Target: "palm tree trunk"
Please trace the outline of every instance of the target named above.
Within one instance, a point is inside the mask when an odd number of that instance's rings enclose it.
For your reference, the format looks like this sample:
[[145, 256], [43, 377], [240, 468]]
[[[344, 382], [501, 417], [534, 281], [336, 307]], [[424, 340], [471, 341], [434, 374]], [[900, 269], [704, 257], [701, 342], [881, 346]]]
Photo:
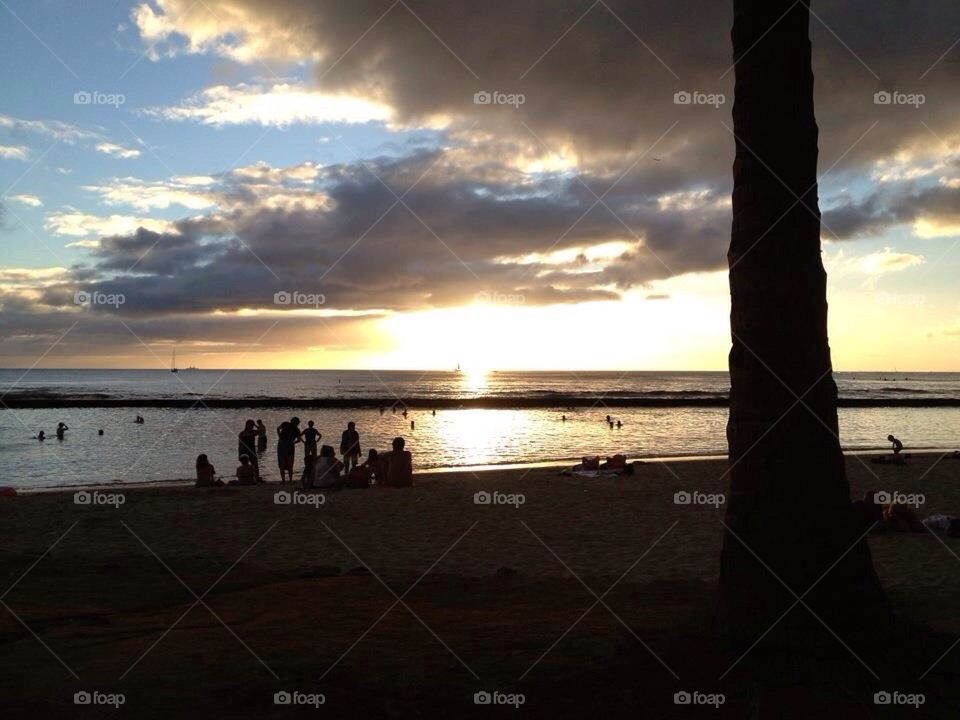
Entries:
[[[731, 405], [727, 432], [731, 469], [721, 573], [721, 618], [727, 635], [759, 636], [796, 601], [783, 584], [800, 596], [817, 583], [803, 600], [826, 621], [864, 617], [868, 610], [884, 606], [883, 594], [872, 566], [869, 550], [854, 521], [838, 435], [837, 399], [827, 335], [826, 277], [821, 258], [817, 186], [818, 132], [814, 111], [808, 0], [734, 0], [733, 47], [737, 64], [733, 116], [736, 139], [732, 237], [728, 257], [730, 269], [732, 349], [730, 353]], [[798, 604], [771, 637], [802, 632], [813, 616]]]

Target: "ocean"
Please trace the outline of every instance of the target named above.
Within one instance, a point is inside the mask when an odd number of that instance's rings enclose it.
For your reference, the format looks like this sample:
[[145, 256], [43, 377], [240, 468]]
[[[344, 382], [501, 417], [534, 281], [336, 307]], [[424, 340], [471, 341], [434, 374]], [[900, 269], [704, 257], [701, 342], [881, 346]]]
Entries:
[[[247, 418], [265, 420], [271, 441], [262, 463], [267, 479], [276, 479], [275, 427], [293, 415], [315, 422], [326, 443], [338, 448], [340, 434], [349, 420], [356, 421], [364, 448], [388, 449], [392, 437], [403, 435], [419, 469], [574, 460], [584, 455], [609, 455], [619, 452], [638, 458], [724, 454], [727, 410], [721, 406], [730, 386], [726, 372], [492, 372], [484, 375], [407, 371], [345, 371], [155, 370], [4, 370], [0, 370], [0, 393], [8, 407], [0, 409], [0, 484], [23, 488], [76, 485], [104, 482], [149, 482], [193, 478], [196, 454], [207, 453], [220, 475], [232, 475], [236, 465], [236, 435]], [[887, 434], [894, 433], [911, 449], [956, 449], [960, 444], [960, 406], [904, 407], [897, 404], [960, 400], [960, 373], [836, 373], [841, 398], [873, 406], [840, 408], [841, 444], [850, 451], [885, 448]], [[70, 427], [63, 442], [52, 437], [58, 421]], [[42, 429], [51, 437], [43, 444], [32, 438]], [[245, 400], [260, 400], [261, 407], [239, 407]], [[623, 427], [610, 429], [605, 416], [621, 422]], [[28, 407], [31, 398], [42, 398], [44, 407]], [[497, 399], [497, 407], [481, 407], [483, 399]], [[143, 425], [132, 422], [138, 413], [146, 418]], [[91, 407], [105, 401], [122, 407]], [[680, 404], [669, 407], [654, 406], [661, 401]], [[340, 407], [319, 407], [334, 399]]]

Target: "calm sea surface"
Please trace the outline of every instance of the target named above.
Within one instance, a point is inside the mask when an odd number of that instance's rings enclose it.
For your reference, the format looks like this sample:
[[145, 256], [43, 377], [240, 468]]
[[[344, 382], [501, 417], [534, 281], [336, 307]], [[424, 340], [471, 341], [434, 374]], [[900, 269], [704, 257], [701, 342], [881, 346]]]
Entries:
[[[196, 454], [207, 453], [221, 475], [232, 475], [236, 465], [236, 435], [247, 418], [262, 418], [270, 430], [270, 444], [262, 462], [268, 479], [276, 479], [275, 427], [295, 413], [305, 422], [312, 419], [323, 434], [323, 442], [339, 447], [339, 436], [349, 419], [356, 422], [364, 448], [386, 449], [394, 436], [405, 436], [419, 469], [573, 459], [586, 454], [606, 455], [621, 452], [634, 457], [725, 453], [726, 408], [606, 408], [602, 400], [613, 397], [721, 397], [729, 391], [726, 372], [629, 372], [540, 373], [496, 372], [482, 377], [445, 372], [371, 371], [248, 371], [184, 370], [175, 375], [167, 371], [0, 370], [0, 394], [37, 393], [134, 399], [210, 397], [221, 398], [278, 398], [277, 407], [263, 409], [83, 408], [0, 410], [0, 484], [20, 487], [66, 485], [109, 481], [134, 482], [192, 478]], [[884, 448], [886, 435], [892, 431], [910, 448], [955, 448], [960, 446], [960, 408], [912, 408], [880, 407], [840, 409], [841, 442], [848, 449]], [[407, 418], [389, 409], [382, 415], [375, 409], [284, 409], [282, 398], [387, 398], [546, 397], [556, 394], [593, 398], [596, 405], [567, 411], [551, 408], [516, 409], [475, 409], [411, 410]], [[960, 373], [838, 373], [837, 380], [842, 398], [960, 398]], [[41, 444], [32, 438], [41, 429], [51, 436], [60, 420], [71, 428], [63, 442], [52, 438]], [[623, 428], [609, 429], [606, 414], [622, 421]], [[132, 422], [137, 413], [146, 416], [143, 426]]]

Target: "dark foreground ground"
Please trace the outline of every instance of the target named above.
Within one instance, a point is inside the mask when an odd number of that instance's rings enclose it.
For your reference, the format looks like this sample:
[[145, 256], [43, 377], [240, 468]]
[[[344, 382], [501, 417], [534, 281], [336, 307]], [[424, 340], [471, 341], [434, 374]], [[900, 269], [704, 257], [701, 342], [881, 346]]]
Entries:
[[[720, 493], [726, 484], [723, 461], [647, 464], [635, 478], [563, 478], [548, 468], [423, 477], [416, 489], [331, 492], [322, 506], [274, 504], [277, 486], [220, 490], [111, 488], [123, 494], [123, 505], [78, 505], [64, 493], [0, 499], [0, 717], [335, 717], [339, 718], [494, 717], [813, 718], [960, 717], [960, 611], [960, 540], [924, 535], [873, 535], [870, 541], [876, 566], [897, 612], [913, 628], [866, 645], [837, 628], [824, 628], [805, 660], [764, 648], [722, 648], [717, 640], [714, 609], [724, 507], [676, 504], [675, 492]], [[960, 462], [916, 455], [907, 467], [864, 466], [859, 458], [847, 458], [854, 493], [873, 488], [925, 495], [920, 515], [960, 511]], [[95, 702], [124, 699], [120, 706], [74, 704], [75, 693], [94, 693]], [[500, 492], [493, 504], [476, 504], [475, 492]], [[278, 692], [318, 706], [274, 703]], [[889, 692], [894, 704], [876, 704], [874, 694]], [[476, 704], [475, 694], [491, 693], [494, 704]], [[923, 692], [922, 707], [903, 705]]]

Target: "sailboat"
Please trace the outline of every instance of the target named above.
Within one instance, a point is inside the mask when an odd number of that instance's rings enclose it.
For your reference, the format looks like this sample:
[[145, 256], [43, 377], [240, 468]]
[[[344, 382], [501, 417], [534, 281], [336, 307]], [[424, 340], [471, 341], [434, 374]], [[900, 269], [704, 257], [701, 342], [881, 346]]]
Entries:
[[174, 348], [172, 352], [171, 369], [172, 374], [180, 372], [176, 366], [176, 352]]

